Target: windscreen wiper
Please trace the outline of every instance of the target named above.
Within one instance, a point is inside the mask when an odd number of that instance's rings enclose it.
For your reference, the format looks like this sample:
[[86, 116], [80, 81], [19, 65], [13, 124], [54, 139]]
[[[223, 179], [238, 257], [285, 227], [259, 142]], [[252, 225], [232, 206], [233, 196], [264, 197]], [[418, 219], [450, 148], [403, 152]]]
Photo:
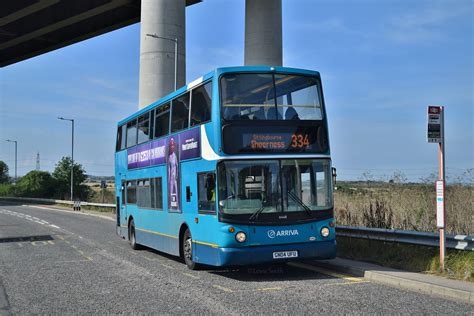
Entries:
[[265, 207], [266, 206], [263, 206], [256, 211], [250, 216], [249, 221], [253, 221], [255, 218], [255, 221], [258, 217], [263, 211]]
[[235, 194], [231, 194], [231, 195], [224, 199], [219, 201], [219, 205], [223, 207], [224, 205], [225, 207], [225, 202], [228, 200], [234, 199], [236, 198]]
[[290, 191], [288, 191], [288, 196], [292, 198], [293, 200], [294, 201], [305, 210], [308, 215], [312, 215], [312, 212], [310, 208], [305, 204], [304, 203], [296, 194]]

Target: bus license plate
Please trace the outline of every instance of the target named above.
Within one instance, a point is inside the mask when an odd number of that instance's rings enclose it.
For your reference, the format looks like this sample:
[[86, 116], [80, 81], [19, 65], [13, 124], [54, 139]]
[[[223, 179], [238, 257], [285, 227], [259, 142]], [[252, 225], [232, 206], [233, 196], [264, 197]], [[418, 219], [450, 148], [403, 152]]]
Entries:
[[273, 259], [279, 259], [294, 258], [298, 257], [298, 252], [296, 251], [284, 251], [280, 252], [273, 252]]

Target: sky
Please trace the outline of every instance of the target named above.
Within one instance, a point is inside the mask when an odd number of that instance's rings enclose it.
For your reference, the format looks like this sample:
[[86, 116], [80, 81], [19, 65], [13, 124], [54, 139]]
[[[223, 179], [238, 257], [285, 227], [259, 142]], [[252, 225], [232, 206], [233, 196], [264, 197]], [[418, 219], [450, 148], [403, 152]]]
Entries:
[[[417, 0], [282, 0], [283, 24], [283, 66], [316, 70], [321, 73], [328, 117], [332, 159], [341, 180], [390, 179], [394, 173], [400, 172], [410, 181], [420, 181], [437, 172], [437, 144], [426, 143], [427, 105], [445, 105], [446, 163], [448, 182], [464, 177], [469, 168], [474, 175], [474, 53], [474, 2], [470, 0], [435, 1]], [[75, 119], [75, 159], [92, 175], [105, 176], [114, 175], [114, 150], [117, 122], [138, 110], [138, 93], [140, 25], [136, 24], [0, 69], [0, 159], [7, 163], [13, 177], [14, 163], [14, 145], [3, 140], [13, 139], [18, 141], [18, 174], [23, 175], [36, 168], [36, 157], [39, 152], [41, 170], [52, 171], [61, 157], [70, 155], [71, 123], [56, 119], [60, 116]], [[218, 67], [243, 65], [245, 0], [205, 0], [186, 9], [186, 77], [189, 82]]]

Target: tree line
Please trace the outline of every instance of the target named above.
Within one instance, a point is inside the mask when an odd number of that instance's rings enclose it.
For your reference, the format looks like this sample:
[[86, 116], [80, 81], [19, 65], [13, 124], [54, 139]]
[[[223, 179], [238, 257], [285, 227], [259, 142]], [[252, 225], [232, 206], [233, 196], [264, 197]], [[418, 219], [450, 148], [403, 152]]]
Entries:
[[[9, 170], [8, 165], [4, 162], [0, 160], [0, 196], [30, 197], [33, 198], [46, 198], [68, 200], [70, 199], [71, 169], [71, 165], [72, 161], [70, 157], [63, 157], [55, 166], [54, 172], [50, 173], [46, 171], [31, 171], [14, 183], [9, 175]], [[86, 171], [81, 164], [73, 163], [73, 183], [74, 199], [87, 200], [92, 194], [91, 188], [83, 184], [87, 177]]]

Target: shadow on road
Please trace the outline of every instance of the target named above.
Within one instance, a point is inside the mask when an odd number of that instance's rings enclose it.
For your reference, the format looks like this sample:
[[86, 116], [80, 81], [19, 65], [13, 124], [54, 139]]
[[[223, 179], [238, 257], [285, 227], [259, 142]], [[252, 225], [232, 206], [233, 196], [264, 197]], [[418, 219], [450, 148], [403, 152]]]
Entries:
[[253, 266], [238, 267], [217, 269], [214, 267], [209, 267], [207, 272], [214, 274], [235, 280], [247, 282], [295, 281], [300, 280], [315, 280], [334, 279], [334, 277], [317, 272], [290, 265], [285, 263], [281, 263], [279, 264], [272, 264]]
[[[201, 271], [235, 280], [247, 282], [261, 282], [282, 281], [334, 279], [334, 277], [317, 272], [286, 264], [287, 263], [281, 263], [277, 264], [272, 264], [248, 266], [218, 267], [202, 265], [198, 268]], [[154, 255], [182, 264], [184, 269], [186, 268], [184, 263], [181, 258], [164, 253], [158, 251], [147, 247], [143, 247], [142, 251], [148, 252]]]

